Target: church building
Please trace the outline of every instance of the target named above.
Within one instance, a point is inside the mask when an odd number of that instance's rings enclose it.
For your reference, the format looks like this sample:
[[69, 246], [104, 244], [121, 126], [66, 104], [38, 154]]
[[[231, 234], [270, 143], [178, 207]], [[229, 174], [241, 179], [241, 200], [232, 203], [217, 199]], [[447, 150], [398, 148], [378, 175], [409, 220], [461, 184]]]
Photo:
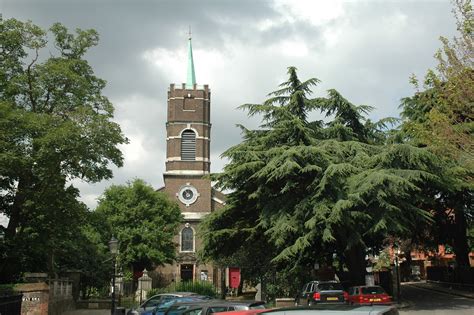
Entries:
[[212, 187], [210, 179], [206, 177], [210, 174], [210, 162], [211, 122], [210, 117], [211, 91], [208, 85], [198, 86], [196, 82], [192, 50], [191, 37], [189, 37], [188, 52], [187, 81], [179, 85], [171, 84], [168, 91], [166, 131], [167, 131], [166, 167], [164, 175], [164, 186], [160, 190], [168, 195], [171, 200], [177, 200], [185, 221], [179, 229], [179, 234], [174, 238], [177, 245], [177, 261], [173, 264], [164, 266], [157, 269], [166, 282], [206, 280], [217, 284], [218, 276], [217, 268], [204, 264], [197, 259], [197, 251], [202, 244], [197, 236], [197, 226], [206, 215], [219, 208], [225, 204], [225, 195]]

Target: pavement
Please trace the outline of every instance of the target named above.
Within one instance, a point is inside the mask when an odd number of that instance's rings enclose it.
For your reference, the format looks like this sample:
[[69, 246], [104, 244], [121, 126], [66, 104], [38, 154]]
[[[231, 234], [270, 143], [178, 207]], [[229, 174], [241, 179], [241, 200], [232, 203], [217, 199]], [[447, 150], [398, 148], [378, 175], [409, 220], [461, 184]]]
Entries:
[[410, 282], [405, 284], [428, 290], [431, 290], [448, 294], [465, 297], [467, 298], [474, 299], [474, 286], [467, 287], [463, 288], [456, 287], [449, 283], [429, 282], [423, 281], [418, 282]]

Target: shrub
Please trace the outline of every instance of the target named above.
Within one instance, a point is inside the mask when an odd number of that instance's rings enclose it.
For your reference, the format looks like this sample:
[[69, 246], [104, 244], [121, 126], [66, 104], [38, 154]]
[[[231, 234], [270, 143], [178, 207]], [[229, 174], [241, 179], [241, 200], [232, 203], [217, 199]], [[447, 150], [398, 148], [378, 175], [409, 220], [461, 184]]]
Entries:
[[214, 298], [218, 296], [217, 290], [212, 283], [204, 281], [200, 281], [192, 282], [184, 282], [172, 283], [168, 286], [164, 288], [155, 288], [150, 290], [147, 294], [148, 298], [152, 296], [160, 293], [177, 292], [192, 292], [200, 295], [204, 295], [209, 296]]

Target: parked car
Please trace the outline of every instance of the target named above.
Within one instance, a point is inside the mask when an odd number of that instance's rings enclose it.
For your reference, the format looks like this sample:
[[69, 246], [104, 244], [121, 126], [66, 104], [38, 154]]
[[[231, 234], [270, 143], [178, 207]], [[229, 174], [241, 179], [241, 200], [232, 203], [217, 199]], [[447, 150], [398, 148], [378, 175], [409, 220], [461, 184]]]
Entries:
[[261, 309], [253, 309], [243, 310], [229, 311], [217, 313], [214, 313], [214, 315], [257, 315], [263, 312], [265, 312], [270, 310], [272, 309], [263, 308]]
[[378, 286], [355, 286], [348, 289], [349, 296], [349, 303], [354, 304], [364, 305], [379, 304], [392, 304], [392, 299], [385, 291], [382, 287]]
[[347, 303], [348, 297], [348, 293], [344, 291], [344, 290], [340, 282], [334, 281], [312, 281], [305, 284], [295, 300], [295, 306], [311, 306], [316, 304], [327, 303], [331, 303], [342, 304]]
[[155, 295], [147, 299], [143, 303], [136, 307], [131, 309], [127, 313], [127, 315], [141, 315], [153, 309], [159, 305], [170, 300], [183, 297], [198, 296], [198, 294], [191, 292], [171, 292], [169, 293], [164, 293]]
[[178, 305], [182, 307], [178, 310], [184, 309], [183, 306], [189, 306], [184, 308], [185, 310], [191, 305], [197, 305], [208, 302], [209, 298], [205, 296], [190, 296], [188, 297], [182, 297], [173, 299], [165, 302], [148, 311], [141, 315], [164, 315], [170, 308], [177, 309], [175, 306]]
[[257, 314], [260, 315], [400, 315], [396, 307], [392, 305], [380, 305], [366, 306], [342, 304], [319, 304], [311, 307], [305, 307], [285, 308], [270, 310]]
[[[216, 300], [211, 300], [202, 302], [194, 303], [180, 303], [175, 305], [163, 314], [166, 315], [208, 315], [220, 312], [248, 310], [265, 309], [265, 302], [261, 301], [238, 301]], [[160, 315], [159, 313], [154, 315]]]

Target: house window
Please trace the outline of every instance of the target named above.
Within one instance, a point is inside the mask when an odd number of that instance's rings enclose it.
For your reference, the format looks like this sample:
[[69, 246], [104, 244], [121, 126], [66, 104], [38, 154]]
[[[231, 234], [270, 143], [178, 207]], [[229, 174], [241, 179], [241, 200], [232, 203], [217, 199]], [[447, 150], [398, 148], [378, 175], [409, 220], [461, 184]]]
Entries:
[[184, 227], [181, 233], [181, 251], [191, 252], [194, 251], [194, 235], [193, 231], [191, 227]]
[[181, 160], [186, 161], [194, 161], [196, 157], [196, 135], [194, 131], [192, 130], [185, 130], [182, 132], [181, 139]]

